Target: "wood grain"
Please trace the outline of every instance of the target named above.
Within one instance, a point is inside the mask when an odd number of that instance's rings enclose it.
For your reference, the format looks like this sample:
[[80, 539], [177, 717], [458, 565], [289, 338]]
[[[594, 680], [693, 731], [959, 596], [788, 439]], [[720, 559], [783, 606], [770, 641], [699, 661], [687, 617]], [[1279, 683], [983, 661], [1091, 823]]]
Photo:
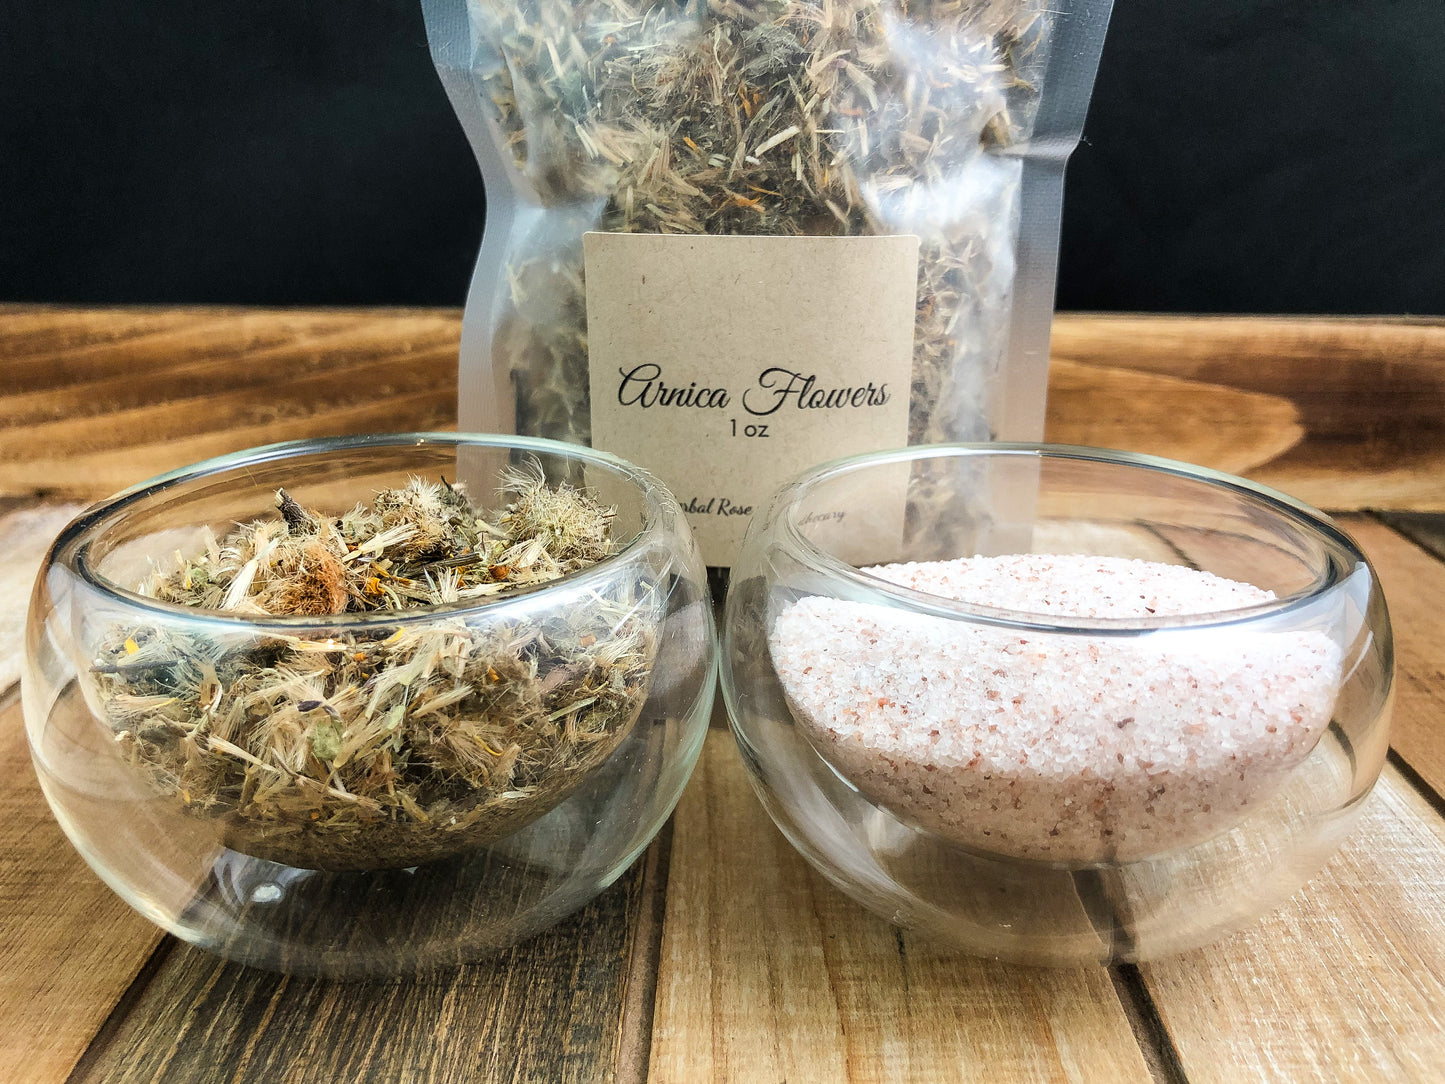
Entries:
[[59, 492], [97, 498], [153, 475], [213, 455], [278, 440], [361, 432], [454, 427], [459, 314], [451, 310], [277, 310], [177, 309], [70, 310], [0, 307], [0, 352], [5, 374], [0, 390], [0, 493]]
[[1235, 936], [1183, 956], [1140, 967], [1190, 1082], [1232, 1084], [1239, 1081], [1318, 1082], [1326, 1084], [1439, 1081], [1445, 1061], [1445, 933], [1439, 918], [1445, 911], [1445, 822], [1392, 767], [1388, 767], [1354, 835], [1326, 870], [1275, 914]]
[[[1372, 518], [1344, 519], [1377, 566], [1393, 613], [1399, 666], [1393, 742], [1408, 771], [1387, 770], [1359, 830], [1330, 867], [1275, 915], [1227, 941], [1140, 969], [1042, 971], [997, 965], [933, 947], [861, 911], [808, 868], [771, 824], [749, 789], [729, 736], [715, 732], [677, 814], [669, 867], [660, 848], [575, 918], [487, 963], [421, 980], [348, 985], [282, 978], [237, 967], [161, 938], [92, 876], [49, 815], [29, 767], [15, 694], [3, 695], [20, 628], [15, 606], [0, 613], [0, 748], [18, 773], [0, 795], [0, 1081], [642, 1080], [1150, 1080], [1437, 1080], [1445, 1060], [1445, 725], [1445, 517], [1394, 520], [1419, 546]], [[459, 313], [449, 310], [68, 309], [0, 305], [0, 598], [11, 598], [68, 510], [24, 509], [39, 493], [93, 498], [204, 456], [279, 439], [374, 429], [447, 428], [454, 423]], [[1445, 510], [1445, 321], [1136, 317], [1061, 314], [1055, 326], [1049, 436], [1162, 454], [1250, 474], [1328, 508]]]
[[160, 932], [128, 907], [95, 876], [65, 838], [46, 805], [30, 763], [18, 698], [11, 694], [0, 709], [0, 762], [7, 775], [0, 793], [0, 1078], [10, 1084], [54, 1084], [65, 1079], [160, 940]]
[[[1051, 357], [1100, 371], [1109, 368], [1194, 381], [1202, 393], [1189, 412], [1209, 417], [1208, 388], [1227, 388], [1275, 398], [1296, 408], [1303, 437], [1287, 450], [1247, 467], [1246, 474], [1322, 507], [1333, 509], [1386, 508], [1445, 511], [1445, 319], [1231, 317], [1062, 314], [1055, 320]], [[1136, 434], [1121, 427], [1112, 446], [1166, 454], [1137, 441]], [[1151, 394], [1138, 397], [1138, 411], [1146, 417], [1157, 411]], [[1178, 457], [1215, 466], [1206, 456], [1183, 453]]]
[[1138, 451], [1193, 462], [1238, 474], [1250, 472], [1286, 453], [1307, 436], [1297, 406], [1287, 398], [1168, 376], [1054, 358], [1050, 370], [1045, 437], [1052, 442]]
[[343, 983], [288, 978], [231, 964], [186, 946], [170, 954], [116, 1028], [79, 1066], [70, 1082], [128, 1082], [330, 1084], [341, 1081], [407, 1082], [606, 1082], [618, 1079], [626, 990], [638, 919], [659, 887], [647, 874], [649, 863], [640, 862], [592, 904], [545, 933], [486, 962], [422, 978], [385, 982]]
[[1441, 560], [1445, 562], [1445, 516], [1431, 513], [1381, 512], [1378, 517], [1403, 535], [1422, 547]]
[[1064, 970], [1015, 968], [964, 956], [903, 933], [861, 910], [814, 873], [775, 829], [751, 791], [730, 736], [714, 732], [676, 814], [649, 1078], [655, 1084], [695, 1081], [1006, 1081], [1148, 1081], [1149, 1073], [1106, 969]]
[[1445, 563], [1382, 524], [1365, 516], [1341, 517], [1341, 523], [1362, 546], [1380, 578], [1390, 613], [1395, 643], [1396, 665], [1395, 699], [1391, 727], [1391, 745], [1438, 795], [1445, 795], [1445, 648]]
[[[94, 498], [197, 459], [275, 440], [362, 431], [448, 428], [454, 426], [460, 314], [453, 310], [71, 309], [0, 305], [0, 495], [54, 492]], [[1052, 439], [1148, 452], [1249, 474], [1332, 510], [1377, 507], [1445, 510], [1445, 321], [1058, 315], [1055, 327], [1047, 436]]]
[[[1188, 1079], [1192, 1081], [1425, 1081], [1445, 1062], [1445, 934], [1436, 918], [1445, 908], [1445, 829], [1434, 794], [1423, 798], [1395, 768], [1388, 766], [1358, 828], [1328, 869], [1274, 915], [1231, 938], [1187, 955], [1140, 968]], [[1353, 516], [1341, 519], [1372, 559], [1393, 607], [1396, 644], [1396, 698], [1392, 743], [1424, 779], [1439, 780], [1445, 756], [1438, 720], [1445, 702], [1445, 678], [1433, 653], [1445, 611], [1445, 566], [1372, 518]], [[1210, 540], [1194, 539], [1190, 555]]]
[[[438, 1081], [477, 1080], [605, 1081], [645, 1060], [645, 1054], [621, 1058], [624, 1041], [647, 1048], [658, 928], [638, 922], [656, 913], [663, 882], [655, 849], [615, 886], [571, 920], [491, 961], [422, 981], [364, 984], [290, 980], [229, 964], [185, 946], [168, 953], [116, 1008], [163, 935], [100, 883], [63, 836], [46, 806], [29, 763], [18, 699], [12, 692], [0, 714], [0, 764], [12, 765], [17, 783], [0, 792], [0, 1079], [9, 1084], [73, 1080]], [[76, 508], [68, 505], [16, 509], [0, 517], [0, 584], [23, 603], [43, 549]], [[0, 667], [18, 657], [23, 640], [23, 608], [0, 611]], [[624, 1023], [625, 1002], [637, 1018]]]

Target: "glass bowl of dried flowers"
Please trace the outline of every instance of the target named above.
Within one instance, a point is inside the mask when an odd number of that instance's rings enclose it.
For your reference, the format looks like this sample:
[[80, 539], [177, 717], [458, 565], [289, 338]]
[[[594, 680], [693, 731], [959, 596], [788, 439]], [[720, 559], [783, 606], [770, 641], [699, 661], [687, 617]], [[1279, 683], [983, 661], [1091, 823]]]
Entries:
[[1392, 664], [1390, 625], [1377, 579], [1356, 544], [1323, 515], [1268, 488], [1187, 464], [1094, 449], [999, 444], [926, 446], [847, 459], [804, 473], [755, 518], [730, 584], [722, 656], [723, 690], [744, 761], [765, 807], [803, 854], [846, 892], [895, 923], [941, 936], [981, 955], [1048, 964], [1142, 960], [1195, 947], [1270, 910], [1320, 868], [1353, 822], [1385, 761]]
[[27, 638], [25, 711], [34, 764], [51, 807], [76, 848], [126, 901], [179, 937], [246, 963], [298, 973], [356, 976], [414, 971], [479, 957], [531, 935], [594, 898], [638, 856], [672, 810], [699, 751], [713, 698], [714, 636], [705, 573], [676, 500], [648, 474], [614, 457], [579, 447], [528, 438], [427, 434], [360, 436], [274, 445], [213, 460], [146, 482], [85, 512], [56, 541], [34, 592]]

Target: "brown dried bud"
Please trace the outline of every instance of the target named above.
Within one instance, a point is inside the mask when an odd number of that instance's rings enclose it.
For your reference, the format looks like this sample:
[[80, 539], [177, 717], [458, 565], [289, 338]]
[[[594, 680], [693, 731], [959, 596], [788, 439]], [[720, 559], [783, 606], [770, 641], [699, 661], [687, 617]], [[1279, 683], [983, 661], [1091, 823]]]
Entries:
[[280, 613], [298, 615], [340, 614], [346, 610], [349, 596], [346, 586], [346, 572], [338, 558], [321, 541], [312, 541], [302, 548], [293, 568], [282, 569], [287, 582], [277, 598]]

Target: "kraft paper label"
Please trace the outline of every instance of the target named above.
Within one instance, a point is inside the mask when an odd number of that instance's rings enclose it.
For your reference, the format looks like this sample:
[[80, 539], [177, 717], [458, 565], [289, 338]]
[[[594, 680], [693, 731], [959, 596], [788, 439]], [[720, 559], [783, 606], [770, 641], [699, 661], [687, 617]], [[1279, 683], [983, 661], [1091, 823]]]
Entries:
[[[805, 468], [836, 457], [906, 445], [916, 297], [918, 238], [911, 236], [854, 237], [698, 236], [592, 233], [584, 235], [593, 445], [648, 468], [670, 487], [685, 510], [707, 565], [731, 566], [751, 518], [780, 485]], [[836, 529], [900, 538], [905, 497], [900, 490], [829, 510]]]

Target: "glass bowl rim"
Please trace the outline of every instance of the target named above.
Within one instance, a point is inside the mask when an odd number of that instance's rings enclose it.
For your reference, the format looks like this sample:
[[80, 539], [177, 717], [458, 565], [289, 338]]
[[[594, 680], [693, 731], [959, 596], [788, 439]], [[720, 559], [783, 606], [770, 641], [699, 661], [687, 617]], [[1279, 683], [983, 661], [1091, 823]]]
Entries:
[[[360, 434], [299, 439], [262, 445], [206, 459], [141, 481], [83, 510], [57, 535], [44, 564], [50, 568], [66, 550], [73, 551], [73, 559], [61, 562], [91, 588], [129, 607], [151, 611], [171, 621], [182, 620], [233, 627], [238, 630], [281, 629], [289, 633], [307, 629], [347, 630], [458, 618], [504, 608], [561, 587], [586, 589], [594, 580], [604, 579], [657, 531], [664, 509], [676, 500], [653, 474], [622, 458], [590, 447], [542, 438], [502, 434], [428, 431]], [[124, 587], [98, 572], [88, 558], [88, 543], [99, 531], [122, 520], [128, 508], [139, 500], [228, 470], [341, 451], [395, 448], [426, 445], [512, 449], [589, 462], [615, 471], [638, 488], [643, 497], [640, 527], [622, 548], [590, 566], [536, 586], [501, 595], [455, 603], [332, 615], [284, 615], [250, 614], [199, 608], [152, 598]]]
[[[915, 445], [848, 456], [815, 465], [795, 476], [778, 491], [770, 514], [779, 521], [783, 537], [803, 563], [853, 586], [852, 598], [955, 620], [962, 620], [1038, 634], [1127, 635], [1175, 630], [1192, 631], [1251, 623], [1305, 607], [1344, 582], [1334, 559], [1341, 550], [1356, 568], [1367, 568], [1373, 584], [1378, 578], [1358, 544], [1321, 511], [1274, 488], [1215, 469], [1168, 458], [1112, 449], [1044, 442], [959, 442]], [[945, 457], [1058, 459], [1089, 462], [1166, 474], [1245, 495], [1299, 528], [1304, 534], [1322, 541], [1328, 567], [1308, 586], [1289, 595], [1248, 606], [1218, 611], [1144, 618], [1090, 618], [1047, 614], [964, 602], [899, 585], [867, 573], [827, 552], [801, 532], [794, 514], [801, 499], [817, 484], [850, 472], [879, 465]]]

